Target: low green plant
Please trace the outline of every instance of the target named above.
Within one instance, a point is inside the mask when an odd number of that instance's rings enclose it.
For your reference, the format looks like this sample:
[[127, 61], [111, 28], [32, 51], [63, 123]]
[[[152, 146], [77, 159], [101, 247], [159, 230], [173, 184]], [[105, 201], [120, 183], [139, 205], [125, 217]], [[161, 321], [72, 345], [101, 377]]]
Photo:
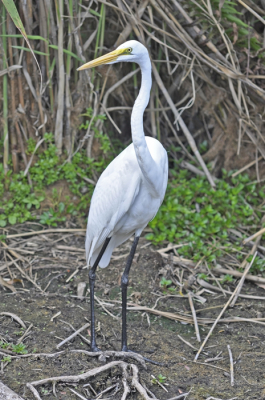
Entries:
[[[164, 201], [156, 216], [149, 224], [153, 232], [148, 234], [146, 238], [157, 244], [165, 240], [175, 244], [183, 244], [178, 249], [178, 254], [186, 258], [192, 259], [196, 262], [203, 259], [211, 263], [225, 253], [231, 251], [237, 251], [241, 249], [239, 241], [232, 244], [229, 240], [229, 229], [245, 226], [252, 226], [259, 223], [264, 211], [264, 205], [262, 210], [258, 207], [265, 200], [265, 192], [264, 187], [260, 188], [255, 184], [251, 184], [247, 175], [238, 176], [237, 179], [230, 179], [229, 175], [224, 171], [224, 179], [219, 180], [216, 184], [216, 190], [212, 189], [206, 178], [198, 176], [192, 177], [187, 170], [172, 171], [171, 172], [174, 177], [169, 183]], [[253, 267], [265, 268], [264, 261], [257, 257]]]
[[1, 361], [4, 362], [11, 362], [11, 356], [4, 356]]
[[22, 343], [20, 343], [16, 345], [14, 344], [1, 341], [0, 342], [0, 348], [7, 349], [11, 349], [14, 353], [21, 354], [26, 354], [29, 352], [26, 350], [26, 346]]
[[209, 280], [207, 275], [203, 273], [199, 273], [198, 276], [199, 279], [204, 279], [202, 280], [208, 281]]
[[158, 382], [162, 384], [165, 383], [165, 382], [167, 378], [161, 374], [160, 373], [156, 379], [153, 375], [152, 378], [152, 383], [154, 384], [158, 384]]
[[22, 343], [20, 343], [16, 345], [13, 344], [11, 345], [12, 351], [18, 354], [26, 354], [29, 352], [26, 350], [26, 346]]
[[232, 281], [234, 280], [232, 276], [228, 274], [227, 274], [222, 278], [221, 283], [221, 284], [228, 283], [234, 282]]
[[164, 277], [163, 276], [160, 282], [160, 286], [165, 289], [172, 284], [172, 281], [170, 280], [168, 280]]

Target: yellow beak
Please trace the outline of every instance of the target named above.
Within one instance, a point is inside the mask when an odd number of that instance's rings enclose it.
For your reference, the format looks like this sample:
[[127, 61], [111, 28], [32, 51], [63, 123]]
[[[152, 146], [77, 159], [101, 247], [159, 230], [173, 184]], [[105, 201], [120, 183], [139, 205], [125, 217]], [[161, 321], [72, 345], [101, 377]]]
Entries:
[[127, 55], [128, 54], [128, 50], [123, 48], [124, 49], [117, 49], [109, 53], [98, 58], [83, 65], [76, 70], [78, 71], [95, 67], [101, 65], [106, 64], [113, 61], [116, 61], [119, 56], [125, 54]]

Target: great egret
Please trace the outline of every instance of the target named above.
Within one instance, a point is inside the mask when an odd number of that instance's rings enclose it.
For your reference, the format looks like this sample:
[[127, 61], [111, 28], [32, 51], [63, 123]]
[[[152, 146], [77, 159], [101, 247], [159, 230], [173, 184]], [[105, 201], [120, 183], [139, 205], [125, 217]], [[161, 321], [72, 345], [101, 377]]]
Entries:
[[122, 299], [122, 351], [128, 351], [127, 342], [126, 315], [128, 276], [139, 238], [141, 233], [148, 223], [156, 214], [163, 200], [167, 186], [168, 174], [168, 161], [167, 152], [158, 140], [145, 136], [143, 128], [143, 113], [149, 101], [152, 82], [151, 73], [151, 63], [147, 49], [139, 42], [132, 40], [126, 42], [113, 51], [81, 66], [78, 70], [83, 70], [105, 64], [113, 64], [119, 62], [134, 62], [139, 64], [142, 76], [142, 82], [140, 91], [133, 108], [131, 118], [132, 143], [113, 160], [101, 175], [98, 181], [92, 197], [88, 218], [86, 238], [86, 253], [87, 263], [90, 268], [89, 274], [91, 315], [91, 351], [100, 351], [96, 345], [95, 330], [94, 297], [95, 274], [97, 266], [104, 268], [108, 266], [113, 250], [133, 235], [135, 235], [134, 240], [121, 281]]

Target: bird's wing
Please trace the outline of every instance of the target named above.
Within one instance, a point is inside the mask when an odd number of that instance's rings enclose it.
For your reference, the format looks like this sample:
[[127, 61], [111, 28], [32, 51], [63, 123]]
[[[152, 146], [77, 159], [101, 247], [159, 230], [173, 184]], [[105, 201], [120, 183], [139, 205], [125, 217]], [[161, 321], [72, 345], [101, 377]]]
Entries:
[[101, 246], [106, 238], [115, 230], [115, 226], [130, 208], [134, 201], [139, 191], [141, 183], [141, 173], [137, 163], [129, 159], [123, 160], [122, 164], [117, 157], [104, 172], [100, 178], [93, 194], [88, 219], [86, 243], [86, 252], [88, 263], [94, 251]]

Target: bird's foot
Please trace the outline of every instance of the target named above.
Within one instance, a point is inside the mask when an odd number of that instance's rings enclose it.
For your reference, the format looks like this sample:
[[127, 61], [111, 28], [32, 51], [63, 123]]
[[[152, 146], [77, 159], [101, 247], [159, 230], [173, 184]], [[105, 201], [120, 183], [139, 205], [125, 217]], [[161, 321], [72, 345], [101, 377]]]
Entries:
[[93, 346], [91, 343], [91, 351], [94, 352], [102, 352], [102, 350], [95, 345], [97, 344], [93, 344]]
[[157, 362], [143, 356], [141, 354], [129, 349], [128, 348], [127, 346], [123, 346], [122, 349], [123, 352], [135, 353], [136, 355], [138, 354], [142, 357], [144, 361], [152, 364], [161, 366], [165, 366], [165, 364], [163, 363]]

